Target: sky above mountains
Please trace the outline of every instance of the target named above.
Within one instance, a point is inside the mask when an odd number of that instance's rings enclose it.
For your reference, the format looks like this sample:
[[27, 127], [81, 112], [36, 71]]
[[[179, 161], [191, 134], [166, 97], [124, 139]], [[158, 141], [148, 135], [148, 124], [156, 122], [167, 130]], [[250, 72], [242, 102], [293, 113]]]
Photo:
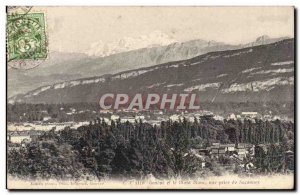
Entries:
[[249, 42], [262, 35], [268, 35], [271, 37], [280, 37], [284, 36], [293, 37], [294, 29], [293, 7], [35, 7], [31, 12], [46, 12], [47, 30], [49, 41], [49, 50], [52, 51], [84, 53], [91, 55], [98, 52], [97, 49], [103, 50], [102, 55], [107, 51], [114, 52], [115, 46], [120, 47], [116, 49], [122, 51], [128, 47], [133, 49], [140, 48], [151, 45], [165, 45], [175, 42], [182, 42], [195, 39], [213, 40], [233, 44], [241, 44]]

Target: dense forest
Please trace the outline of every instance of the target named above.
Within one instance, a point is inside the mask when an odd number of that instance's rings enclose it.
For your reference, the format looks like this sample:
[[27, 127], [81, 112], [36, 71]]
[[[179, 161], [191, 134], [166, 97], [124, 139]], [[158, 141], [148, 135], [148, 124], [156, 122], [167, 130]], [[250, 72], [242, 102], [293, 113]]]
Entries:
[[[208, 155], [199, 156], [192, 151], [205, 148], [216, 142], [226, 144], [248, 143], [255, 145], [255, 156], [245, 156], [242, 164], [253, 163], [255, 168], [251, 172], [258, 174], [285, 173], [294, 171], [294, 124], [290, 122], [256, 120], [255, 122], [248, 120], [241, 121], [231, 120], [218, 121], [208, 117], [196, 118], [193, 123], [186, 120], [172, 122], [171, 120], [162, 122], [160, 126], [153, 126], [138, 120], [134, 123], [114, 121], [109, 125], [104, 120], [97, 118], [88, 125], [74, 129], [66, 128], [61, 131], [48, 131], [34, 140], [17, 149], [10, 149], [8, 153], [7, 169], [9, 174], [17, 177], [34, 179], [39, 178], [48, 179], [52, 178], [61, 179], [76, 179], [133, 178], [139, 179], [148, 177], [150, 175], [156, 178], [191, 177], [203, 177], [213, 175], [221, 175], [228, 171], [238, 174], [244, 174], [246, 169], [235, 163], [228, 155], [217, 159], [212, 158]], [[14, 144], [8, 143], [8, 148]], [[204, 161], [206, 166], [201, 166]]]

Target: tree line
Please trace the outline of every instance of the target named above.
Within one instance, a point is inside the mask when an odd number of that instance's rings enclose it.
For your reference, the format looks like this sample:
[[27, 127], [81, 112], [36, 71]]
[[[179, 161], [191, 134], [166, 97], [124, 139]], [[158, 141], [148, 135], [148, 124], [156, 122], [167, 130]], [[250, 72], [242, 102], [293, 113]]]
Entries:
[[[294, 171], [294, 158], [291, 154], [294, 150], [294, 126], [292, 122], [277, 121], [247, 120], [242, 121], [230, 120], [219, 121], [209, 117], [200, 117], [191, 122], [185, 119], [178, 121], [163, 121], [160, 126], [152, 125], [141, 121], [121, 123], [119, 119], [108, 124], [102, 119], [98, 118], [90, 122], [90, 125], [80, 127], [76, 129], [66, 128], [61, 131], [49, 131], [29, 143], [25, 147], [18, 150], [9, 150], [8, 155], [8, 174], [29, 178], [66, 178], [79, 179], [83, 177], [101, 178], [144, 178], [151, 175], [157, 178], [190, 177], [213, 174], [218, 175], [223, 174], [219, 169], [226, 161], [221, 158], [217, 160], [207, 156], [200, 157], [194, 154], [193, 149], [203, 149], [216, 142], [224, 144], [231, 143], [249, 143], [255, 145], [255, 156], [244, 160], [253, 162], [259, 174]], [[206, 162], [207, 166], [203, 168], [202, 161]]]

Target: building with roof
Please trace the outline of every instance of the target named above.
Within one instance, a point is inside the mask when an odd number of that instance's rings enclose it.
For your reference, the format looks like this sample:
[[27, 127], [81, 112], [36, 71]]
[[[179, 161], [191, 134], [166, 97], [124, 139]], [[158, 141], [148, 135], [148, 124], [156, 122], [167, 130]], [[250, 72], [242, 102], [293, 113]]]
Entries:
[[12, 142], [13, 143], [18, 143], [20, 144], [23, 140], [28, 139], [26, 140], [31, 140], [30, 136], [29, 131], [11, 131], [9, 132], [8, 133], [8, 138], [7, 136], [8, 141]]
[[253, 118], [258, 118], [259, 116], [258, 112], [242, 112], [241, 115], [241, 117], [246, 118], [250, 118], [255, 119]]

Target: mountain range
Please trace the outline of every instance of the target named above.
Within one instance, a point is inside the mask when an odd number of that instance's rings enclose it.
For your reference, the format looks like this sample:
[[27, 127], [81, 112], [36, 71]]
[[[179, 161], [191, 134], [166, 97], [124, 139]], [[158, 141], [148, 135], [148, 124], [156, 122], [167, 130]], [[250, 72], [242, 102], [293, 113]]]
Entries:
[[258, 37], [255, 41], [245, 44], [233, 45], [215, 41], [193, 40], [181, 43], [177, 42], [172, 43], [172, 40], [163, 36], [156, 42], [160, 45], [148, 45], [147, 37], [134, 39], [119, 40], [114, 43], [110, 43], [105, 45], [96, 43], [87, 54], [77, 53], [69, 53], [53, 52], [49, 53], [49, 58], [35, 68], [28, 70], [8, 69], [8, 97], [12, 97], [19, 94], [24, 94], [39, 87], [52, 84], [66, 81], [117, 73], [123, 71], [152, 66], [173, 61], [184, 60], [192, 58], [209, 52], [231, 50], [272, 43], [285, 39], [287, 37], [273, 38], [266, 36]]
[[[153, 66], [145, 67], [133, 66], [137, 69], [124, 71], [113, 74], [102, 74], [106, 71], [97, 74], [101, 76], [98, 76], [71, 80], [43, 86], [24, 94], [17, 95], [9, 99], [10, 103], [16, 102], [39, 103], [61, 103], [84, 102], [96, 102], [101, 94], [108, 93], [126, 93], [130, 95], [138, 93], [196, 93], [200, 96], [200, 101], [221, 102], [262, 102], [273, 101], [277, 102], [286, 101], [293, 101], [294, 97], [294, 39], [287, 39], [274, 42], [266, 45], [263, 38], [257, 40], [264, 43], [251, 44], [247, 47], [240, 49], [232, 49], [239, 46], [233, 46], [216, 43], [210, 43], [210, 47], [204, 47], [207, 52], [209, 49], [220, 50], [227, 48], [231, 48], [231, 50], [210, 52], [185, 60], [173, 61]], [[156, 56], [151, 62], [175, 58], [178, 57], [183, 50], [187, 52], [184, 56], [192, 56], [201, 51], [198, 46], [194, 51], [191, 47], [180, 47], [175, 44], [170, 45], [165, 48], [156, 48], [156, 50], [163, 50], [167, 52], [160, 52], [162, 56]], [[134, 52], [136, 57], [140, 56], [140, 59], [134, 59], [133, 62], [142, 61], [146, 62], [152, 55], [145, 55], [154, 50], [145, 49], [141, 50], [131, 51], [133, 57]], [[124, 59], [116, 57], [115, 62], [121, 65]], [[190, 46], [193, 44], [200, 45], [199, 41], [195, 41], [188, 43], [184, 43]], [[82, 68], [81, 70], [87, 74], [89, 73]], [[168, 48], [173, 52], [168, 52]], [[95, 72], [100, 70], [95, 68]], [[147, 57], [145, 61], [144, 56]]]

